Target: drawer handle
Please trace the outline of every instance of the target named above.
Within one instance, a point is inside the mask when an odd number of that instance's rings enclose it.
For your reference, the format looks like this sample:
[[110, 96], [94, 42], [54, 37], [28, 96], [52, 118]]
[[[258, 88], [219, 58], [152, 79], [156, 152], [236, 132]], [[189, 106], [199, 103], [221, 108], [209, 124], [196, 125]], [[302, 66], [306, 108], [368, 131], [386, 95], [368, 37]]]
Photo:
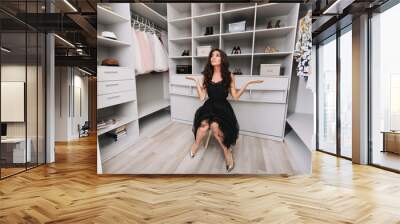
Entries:
[[119, 73], [117, 71], [104, 71], [104, 73], [108, 74]]
[[104, 85], [107, 87], [116, 86], [120, 85], [118, 83], [114, 83], [112, 84], [108, 84]]
[[107, 97], [107, 99], [112, 99], [119, 98], [121, 96], [119, 95], [115, 96]]

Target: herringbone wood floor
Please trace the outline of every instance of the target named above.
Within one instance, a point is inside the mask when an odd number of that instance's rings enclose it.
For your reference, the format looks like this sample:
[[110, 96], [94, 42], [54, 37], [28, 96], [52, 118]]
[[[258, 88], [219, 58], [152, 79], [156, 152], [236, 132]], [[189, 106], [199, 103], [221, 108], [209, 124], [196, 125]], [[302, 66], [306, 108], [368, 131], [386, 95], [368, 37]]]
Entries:
[[56, 163], [40, 167], [7, 179], [0, 181], [0, 223], [173, 223], [374, 223], [400, 223], [400, 175], [368, 166], [352, 165], [350, 161], [340, 159], [318, 152], [313, 155], [313, 174], [309, 176], [214, 176], [138, 176], [117, 175], [99, 176], [96, 173], [96, 150], [95, 137], [78, 142], [57, 145]]

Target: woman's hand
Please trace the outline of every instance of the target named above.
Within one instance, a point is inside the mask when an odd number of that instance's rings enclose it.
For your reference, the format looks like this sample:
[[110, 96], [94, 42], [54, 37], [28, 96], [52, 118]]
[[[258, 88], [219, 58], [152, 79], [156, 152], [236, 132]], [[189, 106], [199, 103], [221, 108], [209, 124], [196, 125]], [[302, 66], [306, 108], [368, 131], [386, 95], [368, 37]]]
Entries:
[[197, 84], [198, 81], [195, 77], [191, 76], [187, 76], [184, 78], [195, 81]]
[[205, 89], [201, 86], [199, 81], [196, 77], [192, 76], [186, 76], [185, 78], [189, 80], [191, 80], [195, 81], [196, 85], [197, 92], [200, 99], [202, 102], [206, 97], [206, 93]]
[[249, 84], [261, 83], [265, 81], [264, 80], [250, 80], [246, 83]]

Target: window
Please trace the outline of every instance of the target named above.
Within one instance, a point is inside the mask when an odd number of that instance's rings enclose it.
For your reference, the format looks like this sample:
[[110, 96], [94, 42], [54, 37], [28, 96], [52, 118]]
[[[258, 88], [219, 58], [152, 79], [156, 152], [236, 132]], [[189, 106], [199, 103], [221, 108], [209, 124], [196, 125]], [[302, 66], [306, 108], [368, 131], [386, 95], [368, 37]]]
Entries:
[[400, 103], [399, 99], [400, 93], [400, 69], [398, 57], [400, 50], [400, 33], [393, 27], [397, 27], [400, 20], [400, 3], [382, 12], [374, 14], [371, 20], [371, 71], [370, 86], [371, 90], [370, 101], [370, 109], [369, 113], [370, 119], [370, 139], [372, 143], [370, 151], [370, 161], [372, 164], [396, 170], [400, 170], [400, 133], [393, 133], [390, 131], [400, 131]]
[[345, 157], [352, 158], [352, 93], [352, 38], [351, 25], [341, 31], [340, 42], [340, 145], [340, 154]]
[[336, 94], [337, 96], [336, 89], [336, 36], [332, 36], [332, 37], [320, 44], [318, 48], [318, 125], [318, 149], [332, 153], [336, 153]]

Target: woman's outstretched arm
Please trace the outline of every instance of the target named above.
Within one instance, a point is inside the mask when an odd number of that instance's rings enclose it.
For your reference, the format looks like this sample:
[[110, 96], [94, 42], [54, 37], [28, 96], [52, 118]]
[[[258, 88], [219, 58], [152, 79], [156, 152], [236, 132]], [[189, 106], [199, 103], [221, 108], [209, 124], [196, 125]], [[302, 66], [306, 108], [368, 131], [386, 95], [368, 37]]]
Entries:
[[231, 94], [234, 100], [238, 100], [248, 86], [249, 85], [255, 83], [261, 83], [264, 81], [262, 80], [250, 80], [245, 83], [240, 89], [241, 90], [237, 91], [236, 86], [235, 76], [232, 73], [231, 75], [232, 79], [231, 84], [231, 89], [230, 87]]
[[206, 91], [204, 87], [202, 86], [204, 85], [200, 85], [200, 83], [197, 78], [196, 78], [192, 76], [186, 76], [186, 80], [187, 79], [195, 81], [196, 85], [197, 92], [200, 99], [202, 102], [206, 97]]

